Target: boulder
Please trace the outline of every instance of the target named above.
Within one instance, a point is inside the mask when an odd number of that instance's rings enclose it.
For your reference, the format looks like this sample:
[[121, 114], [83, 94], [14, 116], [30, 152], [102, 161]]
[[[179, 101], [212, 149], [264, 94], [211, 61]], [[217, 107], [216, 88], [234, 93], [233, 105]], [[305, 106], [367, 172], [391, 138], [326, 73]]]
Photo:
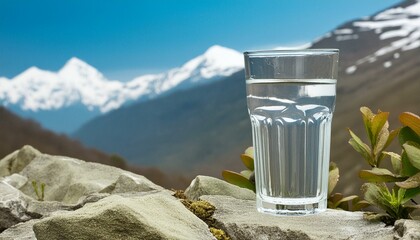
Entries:
[[[130, 191], [134, 189], [146, 191], [151, 190], [162, 190], [164, 189], [142, 176], [131, 173], [117, 168], [96, 163], [86, 162], [77, 159], [59, 156], [52, 156], [44, 154], [34, 159], [22, 170], [20, 174], [28, 178], [28, 182], [20, 188], [21, 191], [34, 198], [37, 197], [32, 185], [32, 181], [45, 184], [45, 195], [44, 200], [49, 201], [58, 201], [67, 204], [76, 204], [81, 198], [93, 193], [98, 193], [105, 189], [117, 189], [118, 192]], [[127, 189], [124, 184], [128, 184]], [[128, 177], [131, 181], [126, 180]]]
[[323, 213], [313, 215], [301, 216], [277, 216], [259, 213], [256, 209], [255, 201], [237, 199], [226, 196], [202, 196], [201, 198], [209, 202], [217, 208], [213, 216], [218, 227], [226, 231], [232, 239], [239, 239], [243, 240], [252, 239], [350, 239], [373, 239], [382, 240], [393, 239], [394, 234], [393, 227], [386, 227], [382, 222], [371, 222], [364, 220], [362, 212], [351, 212], [329, 209]]
[[20, 191], [8, 184], [0, 180], [0, 232], [18, 223], [30, 220], [32, 218], [26, 213], [27, 203], [27, 199]]
[[137, 196], [125, 197], [114, 195], [105, 198], [95, 203], [87, 204], [82, 208], [72, 212], [56, 214], [35, 223], [33, 229], [38, 240], [49, 239], [60, 239], [64, 240], [69, 239], [215, 239], [210, 232], [207, 225], [185, 208], [183, 204], [178, 200], [171, 196], [161, 193], [150, 193]]
[[207, 195], [221, 195], [228, 196], [239, 199], [254, 200], [256, 197], [254, 192], [248, 189], [242, 188], [232, 184], [228, 183], [227, 182], [213, 177], [206, 176], [202, 176], [198, 175], [191, 183], [190, 186], [186, 189], [185, 194], [187, 197], [193, 200], [197, 200], [200, 196]]
[[394, 239], [409, 240], [416, 239], [420, 239], [420, 220], [408, 220], [402, 219], [396, 221], [394, 226], [395, 232], [395, 234]]
[[27, 145], [16, 151], [8, 155], [2, 159], [0, 161], [0, 177], [8, 176], [14, 173], [18, 173], [19, 172], [24, 168], [35, 158], [41, 154], [40, 152], [31, 146]]
[[17, 224], [0, 233], [0, 240], [17, 240], [15, 239], [24, 240], [36, 240], [35, 234], [33, 230], [33, 225], [40, 220], [36, 219], [32, 220], [29, 220], [29, 221]]

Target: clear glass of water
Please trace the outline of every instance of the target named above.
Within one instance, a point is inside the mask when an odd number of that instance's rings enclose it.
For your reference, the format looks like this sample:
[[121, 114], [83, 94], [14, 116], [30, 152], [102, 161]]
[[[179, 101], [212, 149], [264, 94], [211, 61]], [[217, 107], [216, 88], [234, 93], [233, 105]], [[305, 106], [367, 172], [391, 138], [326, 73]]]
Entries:
[[278, 215], [305, 215], [325, 211], [327, 203], [331, 124], [335, 104], [338, 63], [338, 49], [310, 49], [308, 50], [282, 50], [245, 52], [245, 69], [247, 92], [247, 104], [252, 125], [253, 141], [255, 152], [255, 176], [258, 211]]

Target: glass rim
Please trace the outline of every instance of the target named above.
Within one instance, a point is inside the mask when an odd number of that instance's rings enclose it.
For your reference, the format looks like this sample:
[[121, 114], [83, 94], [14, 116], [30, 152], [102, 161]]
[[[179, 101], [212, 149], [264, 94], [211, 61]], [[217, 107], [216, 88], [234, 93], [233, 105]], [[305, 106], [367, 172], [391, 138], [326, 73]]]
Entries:
[[338, 54], [340, 49], [328, 48], [323, 49], [319, 48], [321, 49], [286, 49], [280, 50], [282, 49], [276, 50], [264, 50], [246, 51], [242, 53], [246, 56], [259, 57], [266, 57], [285, 56], [295, 56], [300, 55], [298, 56], [313, 55], [329, 55]]

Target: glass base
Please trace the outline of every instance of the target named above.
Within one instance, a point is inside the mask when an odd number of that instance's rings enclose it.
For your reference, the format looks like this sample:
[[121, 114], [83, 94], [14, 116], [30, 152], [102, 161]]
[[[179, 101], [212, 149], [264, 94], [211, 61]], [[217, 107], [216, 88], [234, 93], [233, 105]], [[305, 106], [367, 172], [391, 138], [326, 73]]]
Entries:
[[325, 211], [327, 207], [327, 199], [325, 199], [315, 203], [303, 204], [284, 204], [268, 202], [261, 199], [257, 197], [257, 210], [262, 213], [265, 213], [273, 215], [287, 215], [289, 216], [294, 215], [298, 216], [314, 214], [320, 213]]

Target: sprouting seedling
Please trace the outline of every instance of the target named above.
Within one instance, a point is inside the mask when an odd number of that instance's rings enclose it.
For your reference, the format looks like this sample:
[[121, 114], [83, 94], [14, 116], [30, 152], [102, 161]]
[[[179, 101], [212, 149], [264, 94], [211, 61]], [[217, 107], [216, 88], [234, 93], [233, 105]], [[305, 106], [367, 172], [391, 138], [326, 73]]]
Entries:
[[45, 183], [41, 183], [40, 186], [40, 190], [38, 189], [38, 185], [36, 181], [32, 181], [32, 186], [37, 197], [37, 200], [40, 201], [44, 201], [44, 195], [45, 187]]

